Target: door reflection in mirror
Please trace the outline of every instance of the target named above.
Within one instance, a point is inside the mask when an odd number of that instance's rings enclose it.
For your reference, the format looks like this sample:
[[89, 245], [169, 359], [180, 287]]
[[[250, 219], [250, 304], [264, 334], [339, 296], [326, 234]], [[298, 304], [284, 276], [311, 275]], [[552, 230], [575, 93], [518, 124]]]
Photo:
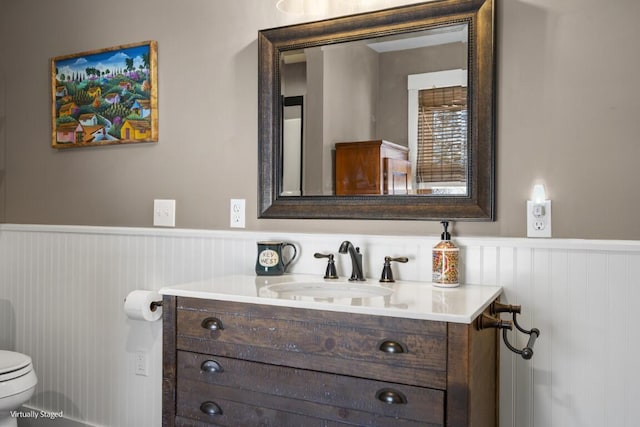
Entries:
[[303, 154], [303, 112], [304, 96], [295, 96], [293, 97], [283, 97], [283, 127], [282, 131], [283, 139], [283, 144], [282, 163], [283, 167], [282, 196], [301, 196], [303, 185], [303, 166], [302, 162]]

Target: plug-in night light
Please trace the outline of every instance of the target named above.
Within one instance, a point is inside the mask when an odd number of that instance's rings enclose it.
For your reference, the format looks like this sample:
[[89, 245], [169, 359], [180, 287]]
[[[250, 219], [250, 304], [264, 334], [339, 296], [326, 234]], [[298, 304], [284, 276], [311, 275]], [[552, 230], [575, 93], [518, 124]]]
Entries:
[[543, 184], [537, 184], [533, 186], [532, 197], [532, 201], [536, 203], [543, 203], [546, 199], [546, 197], [545, 188]]
[[545, 188], [543, 184], [535, 184], [532, 189], [531, 200], [527, 201], [527, 237], [551, 237], [551, 200], [547, 199]]

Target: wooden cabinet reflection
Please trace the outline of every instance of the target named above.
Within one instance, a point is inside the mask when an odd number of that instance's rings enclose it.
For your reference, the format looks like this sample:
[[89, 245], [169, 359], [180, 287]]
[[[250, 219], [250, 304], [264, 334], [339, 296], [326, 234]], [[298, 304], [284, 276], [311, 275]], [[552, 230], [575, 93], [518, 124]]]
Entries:
[[353, 195], [410, 194], [412, 186], [411, 166], [408, 156], [408, 148], [394, 143], [382, 140], [374, 140], [372, 141], [342, 142], [335, 144], [335, 171], [336, 195]]

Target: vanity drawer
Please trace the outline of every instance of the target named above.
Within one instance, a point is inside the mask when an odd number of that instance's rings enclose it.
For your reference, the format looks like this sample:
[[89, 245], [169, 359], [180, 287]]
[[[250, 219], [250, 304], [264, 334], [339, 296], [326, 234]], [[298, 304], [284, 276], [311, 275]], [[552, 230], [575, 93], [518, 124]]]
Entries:
[[[177, 357], [178, 380], [177, 387], [177, 415], [207, 423], [224, 426], [270, 425], [277, 426], [302, 426], [325, 425], [320, 420], [331, 421], [336, 425], [381, 426], [442, 426], [444, 422], [444, 391], [351, 377], [334, 374], [252, 362], [222, 357], [179, 351]], [[200, 407], [206, 402], [212, 402], [222, 414], [207, 415]], [[213, 362], [219, 366], [214, 372], [206, 367]]]
[[419, 385], [444, 390], [446, 386], [447, 325], [443, 322], [438, 322], [325, 311], [185, 298], [177, 298], [177, 348], [192, 351], [272, 364], [302, 368], [312, 366], [315, 370], [413, 385]]

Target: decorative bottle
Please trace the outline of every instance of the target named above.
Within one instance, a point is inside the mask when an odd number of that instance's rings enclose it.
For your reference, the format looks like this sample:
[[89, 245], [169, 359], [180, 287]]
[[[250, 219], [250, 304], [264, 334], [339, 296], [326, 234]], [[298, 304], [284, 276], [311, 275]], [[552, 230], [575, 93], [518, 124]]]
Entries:
[[459, 286], [459, 277], [458, 273], [459, 261], [459, 249], [451, 240], [451, 236], [447, 229], [449, 224], [448, 221], [442, 221], [444, 231], [441, 235], [441, 241], [433, 247], [432, 258], [432, 281], [434, 286], [447, 288], [451, 288]]

